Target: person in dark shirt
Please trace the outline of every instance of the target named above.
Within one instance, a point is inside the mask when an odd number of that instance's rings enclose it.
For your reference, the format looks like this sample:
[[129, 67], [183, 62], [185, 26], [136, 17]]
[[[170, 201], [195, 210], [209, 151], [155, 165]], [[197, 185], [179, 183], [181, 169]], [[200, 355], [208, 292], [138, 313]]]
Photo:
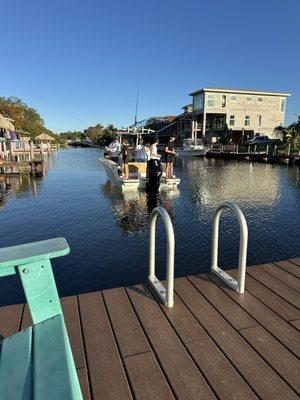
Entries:
[[124, 138], [122, 142], [122, 154], [123, 172], [124, 172], [123, 179], [129, 179], [129, 169], [128, 164], [130, 156], [129, 153], [130, 148], [129, 143], [127, 138]]
[[173, 166], [174, 158], [176, 154], [174, 148], [174, 146], [175, 136], [172, 135], [169, 140], [165, 149], [166, 170], [166, 178], [169, 179], [176, 177], [173, 174]]

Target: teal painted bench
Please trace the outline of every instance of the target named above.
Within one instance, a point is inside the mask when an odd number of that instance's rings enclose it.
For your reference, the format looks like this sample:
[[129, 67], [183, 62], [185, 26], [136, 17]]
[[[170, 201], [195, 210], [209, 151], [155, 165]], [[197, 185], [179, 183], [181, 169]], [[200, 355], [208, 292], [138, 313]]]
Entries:
[[3, 339], [0, 345], [0, 400], [27, 400], [31, 399], [40, 400], [81, 400], [82, 396], [72, 353], [52, 270], [50, 259], [68, 254], [70, 250], [66, 240], [62, 238], [58, 238], [38, 242], [4, 248], [0, 249], [0, 277], [19, 273], [23, 287], [33, 323], [33, 326], [23, 330], [7, 338]]

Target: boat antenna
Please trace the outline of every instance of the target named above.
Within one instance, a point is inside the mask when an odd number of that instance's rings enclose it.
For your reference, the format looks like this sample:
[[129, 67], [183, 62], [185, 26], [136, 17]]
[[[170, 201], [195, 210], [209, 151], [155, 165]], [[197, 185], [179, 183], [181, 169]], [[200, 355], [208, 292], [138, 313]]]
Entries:
[[137, 118], [138, 106], [140, 91], [140, 81], [138, 84], [137, 96], [136, 103], [135, 114], [135, 118], [134, 125], [138, 124], [137, 123]]

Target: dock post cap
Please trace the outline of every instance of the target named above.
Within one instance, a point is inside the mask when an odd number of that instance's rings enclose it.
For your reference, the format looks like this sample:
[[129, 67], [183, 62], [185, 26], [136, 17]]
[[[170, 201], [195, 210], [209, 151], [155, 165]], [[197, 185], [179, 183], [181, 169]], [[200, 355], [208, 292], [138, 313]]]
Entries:
[[[148, 275], [148, 280], [151, 286], [162, 301], [169, 308], [173, 307], [174, 301], [174, 265], [175, 243], [175, 238], [173, 226], [171, 219], [165, 208], [159, 206], [153, 210], [150, 216], [150, 227], [149, 250]], [[162, 218], [166, 232], [167, 240], [166, 270], [167, 288], [166, 290], [164, 287], [155, 275], [155, 247], [156, 225], [158, 215]]]
[[[246, 220], [244, 215], [240, 208], [234, 203], [230, 201], [223, 201], [217, 208], [214, 215], [212, 231], [212, 246], [211, 267], [211, 271], [218, 276], [233, 289], [240, 293], [244, 293], [245, 287], [246, 266], [247, 260], [248, 234], [248, 229]], [[238, 220], [240, 231], [239, 257], [238, 270], [238, 281], [237, 281], [220, 268], [218, 266], [218, 250], [219, 230], [219, 226], [220, 218], [221, 214], [224, 209], [230, 209], [234, 213]]]

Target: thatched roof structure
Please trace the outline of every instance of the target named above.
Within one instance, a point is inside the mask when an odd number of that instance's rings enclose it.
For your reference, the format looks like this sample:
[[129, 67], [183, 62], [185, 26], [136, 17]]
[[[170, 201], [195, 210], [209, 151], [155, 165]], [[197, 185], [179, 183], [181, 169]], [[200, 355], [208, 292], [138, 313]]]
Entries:
[[12, 131], [16, 130], [15, 129], [14, 126], [11, 121], [0, 114], [0, 128], [5, 129]]
[[36, 136], [34, 140], [37, 141], [53, 141], [56, 139], [51, 136], [45, 133], [43, 133], [41, 134], [37, 136]]

